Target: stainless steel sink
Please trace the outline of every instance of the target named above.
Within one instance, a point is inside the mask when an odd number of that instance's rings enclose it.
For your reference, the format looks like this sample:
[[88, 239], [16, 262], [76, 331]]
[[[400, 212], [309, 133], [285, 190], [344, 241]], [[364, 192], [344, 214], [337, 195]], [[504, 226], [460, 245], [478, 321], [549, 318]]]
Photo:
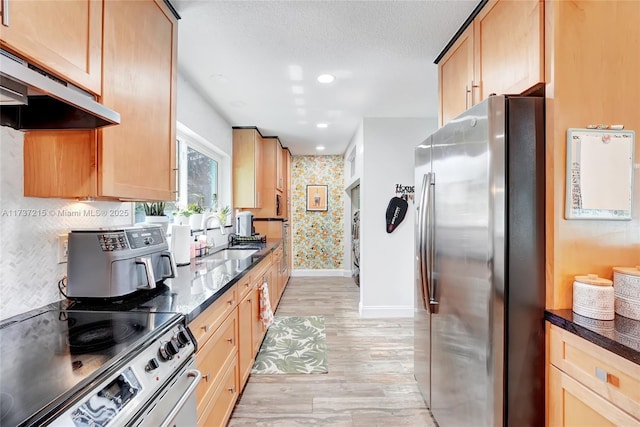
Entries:
[[235, 260], [247, 258], [258, 251], [257, 249], [224, 249], [208, 256], [207, 259], [220, 260]]

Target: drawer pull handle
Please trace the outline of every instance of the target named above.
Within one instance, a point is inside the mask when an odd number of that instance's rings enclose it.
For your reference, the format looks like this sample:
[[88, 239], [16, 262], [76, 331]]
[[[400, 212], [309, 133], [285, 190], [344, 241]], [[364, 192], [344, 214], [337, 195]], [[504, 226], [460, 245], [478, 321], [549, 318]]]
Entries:
[[207, 374], [202, 376], [203, 379], [207, 382], [208, 382], [210, 375], [208, 372]]
[[210, 325], [206, 324], [201, 327], [204, 331], [205, 333], [208, 332], [209, 328], [209, 326]]
[[228, 343], [233, 344], [233, 338], [227, 338], [227, 342], [230, 342]]
[[234, 392], [235, 394], [235, 387], [233, 386], [231, 387], [230, 388], [229, 386], [228, 391], [233, 394]]
[[602, 381], [610, 384], [615, 387], [619, 387], [619, 378], [609, 373], [605, 370], [601, 368], [597, 367], [595, 369], [595, 376]]
[[228, 300], [228, 304], [231, 306], [235, 305], [234, 304], [234, 300], [232, 299], [233, 300]]

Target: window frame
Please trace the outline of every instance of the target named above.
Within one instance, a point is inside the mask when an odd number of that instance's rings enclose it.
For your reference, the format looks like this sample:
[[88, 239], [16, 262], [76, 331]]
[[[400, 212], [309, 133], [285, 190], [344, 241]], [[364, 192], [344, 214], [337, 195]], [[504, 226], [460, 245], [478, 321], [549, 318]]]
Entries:
[[186, 207], [188, 203], [188, 190], [187, 181], [188, 177], [187, 164], [187, 147], [197, 151], [217, 162], [217, 183], [218, 205], [223, 207], [226, 206], [231, 206], [231, 159], [229, 155], [219, 148], [213, 143], [202, 137], [181, 123], [177, 121], [176, 132], [176, 148], [177, 164], [176, 203], [182, 207]]

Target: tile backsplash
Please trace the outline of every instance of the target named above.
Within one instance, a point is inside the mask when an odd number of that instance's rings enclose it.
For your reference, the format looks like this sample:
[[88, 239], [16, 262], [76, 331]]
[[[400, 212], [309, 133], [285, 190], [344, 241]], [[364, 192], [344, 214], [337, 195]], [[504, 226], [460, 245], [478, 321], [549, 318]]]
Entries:
[[85, 228], [109, 226], [132, 225], [134, 220], [132, 203], [108, 202], [79, 202], [62, 199], [32, 198], [23, 196], [23, 133], [6, 127], [0, 127], [0, 320], [7, 318], [61, 299], [56, 283], [66, 274], [66, 264], [57, 264], [57, 243], [59, 234], [66, 234], [71, 228]]

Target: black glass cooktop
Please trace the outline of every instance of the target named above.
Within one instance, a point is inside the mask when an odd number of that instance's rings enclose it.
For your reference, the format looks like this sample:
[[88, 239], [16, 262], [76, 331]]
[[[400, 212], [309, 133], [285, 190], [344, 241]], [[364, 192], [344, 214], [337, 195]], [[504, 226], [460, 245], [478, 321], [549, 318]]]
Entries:
[[52, 409], [110, 369], [124, 364], [136, 349], [160, 333], [163, 325], [168, 323], [180, 314], [137, 311], [128, 312], [90, 311], [54, 311], [45, 312], [18, 322], [7, 324], [0, 331], [0, 374], [0, 425], [15, 426], [20, 425], [45, 408]]

